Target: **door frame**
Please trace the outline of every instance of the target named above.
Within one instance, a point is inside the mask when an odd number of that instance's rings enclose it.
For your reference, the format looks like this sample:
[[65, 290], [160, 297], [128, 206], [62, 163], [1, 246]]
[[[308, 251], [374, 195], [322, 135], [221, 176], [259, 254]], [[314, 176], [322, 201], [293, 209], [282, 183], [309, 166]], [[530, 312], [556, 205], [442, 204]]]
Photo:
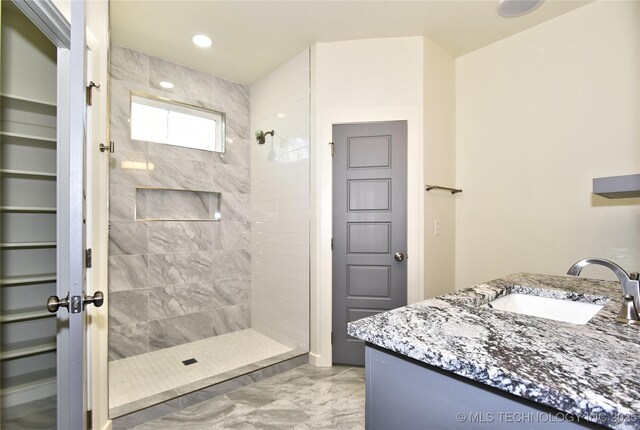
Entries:
[[332, 159], [329, 144], [332, 140], [332, 129], [334, 125], [356, 123], [395, 121], [407, 121], [407, 127], [407, 284], [407, 303], [410, 304], [424, 299], [424, 229], [423, 146], [422, 111], [418, 109], [391, 109], [383, 110], [334, 111], [323, 113], [311, 112], [311, 135], [313, 140], [310, 165], [311, 189], [311, 266], [310, 281], [311, 285], [310, 298], [310, 364], [321, 367], [332, 366], [332, 347], [331, 342], [332, 320], [332, 261], [331, 240], [333, 228], [332, 215], [332, 202], [333, 176]]

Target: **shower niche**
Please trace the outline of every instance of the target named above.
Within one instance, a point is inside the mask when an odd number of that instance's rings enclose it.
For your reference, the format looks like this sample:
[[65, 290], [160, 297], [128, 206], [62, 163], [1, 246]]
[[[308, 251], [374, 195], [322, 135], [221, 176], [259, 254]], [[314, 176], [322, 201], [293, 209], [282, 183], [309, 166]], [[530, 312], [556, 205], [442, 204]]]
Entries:
[[135, 216], [136, 221], [221, 221], [220, 202], [220, 192], [196, 191], [177, 189], [145, 188], [136, 187]]
[[[117, 45], [112, 45], [110, 71], [110, 139], [115, 142], [116, 152], [109, 155], [109, 407], [111, 419], [126, 416], [127, 423], [137, 422], [136, 411], [143, 409], [147, 420], [152, 410], [160, 414], [168, 408], [156, 405], [182, 396], [182, 405], [218, 392], [220, 383], [254, 372], [273, 366], [305, 361], [308, 352], [309, 280], [308, 247], [309, 202], [308, 183], [308, 120], [288, 126], [278, 114], [289, 109], [299, 114], [302, 101], [280, 98], [281, 105], [264, 103], [271, 96], [257, 87], [256, 111], [249, 87]], [[259, 121], [279, 121], [278, 130], [300, 130], [289, 136], [273, 136], [270, 149], [255, 143], [251, 129], [268, 127]], [[302, 87], [297, 92], [308, 99], [308, 61], [294, 63], [303, 80], [294, 81]], [[296, 141], [289, 162], [275, 161], [270, 156], [276, 144], [285, 153], [287, 142]], [[307, 142], [306, 152], [300, 152], [300, 142]]]

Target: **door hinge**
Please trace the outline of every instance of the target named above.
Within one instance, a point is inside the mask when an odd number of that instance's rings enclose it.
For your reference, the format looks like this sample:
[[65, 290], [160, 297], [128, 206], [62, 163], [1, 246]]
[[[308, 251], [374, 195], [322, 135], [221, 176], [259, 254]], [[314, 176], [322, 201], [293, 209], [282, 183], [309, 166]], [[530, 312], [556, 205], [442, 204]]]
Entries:
[[333, 250], [334, 239], [332, 237], [331, 240], [331, 250]]
[[93, 428], [92, 424], [92, 410], [88, 410], [86, 414], [86, 416], [87, 430], [91, 430]]
[[95, 84], [92, 80], [89, 85], [86, 88], [86, 105], [88, 106], [92, 106], [92, 89], [95, 88], [99, 91], [100, 89], [100, 85]]
[[85, 267], [87, 268], [91, 268], [92, 266], [92, 249], [90, 248], [85, 251]]
[[331, 343], [333, 346], [333, 332], [331, 332]]
[[331, 156], [334, 156], [334, 144], [333, 142], [329, 142], [331, 154]]

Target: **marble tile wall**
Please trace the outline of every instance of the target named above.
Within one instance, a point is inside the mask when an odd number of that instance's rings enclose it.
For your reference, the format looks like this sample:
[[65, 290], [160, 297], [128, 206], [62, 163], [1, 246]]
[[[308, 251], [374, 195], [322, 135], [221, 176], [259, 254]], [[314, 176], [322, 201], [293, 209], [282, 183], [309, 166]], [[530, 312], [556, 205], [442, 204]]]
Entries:
[[306, 49], [262, 79], [251, 86], [251, 130], [275, 130], [275, 137], [268, 136], [264, 145], [251, 145], [251, 204], [252, 238], [251, 283], [252, 328], [290, 346], [309, 350], [309, 245], [310, 204], [309, 183], [309, 143], [310, 139], [309, 116], [310, 101], [309, 94], [309, 50]]
[[[110, 109], [110, 132], [117, 151], [110, 155], [109, 310], [109, 358], [113, 360], [132, 356], [250, 327], [250, 247], [250, 156], [249, 89], [244, 86], [112, 44], [111, 51]], [[226, 153], [215, 153], [130, 139], [130, 94], [132, 90], [220, 111], [226, 113]], [[220, 193], [221, 221], [136, 221], [136, 203], [139, 212], [137, 217], [161, 213], [158, 202], [173, 206], [165, 211], [174, 217], [210, 214], [213, 203], [206, 201], [207, 193], [173, 198], [169, 195], [141, 198], [135, 187], [151, 187]], [[175, 85], [171, 90], [161, 89], [159, 81], [170, 81]], [[196, 205], [185, 209], [186, 204]]]

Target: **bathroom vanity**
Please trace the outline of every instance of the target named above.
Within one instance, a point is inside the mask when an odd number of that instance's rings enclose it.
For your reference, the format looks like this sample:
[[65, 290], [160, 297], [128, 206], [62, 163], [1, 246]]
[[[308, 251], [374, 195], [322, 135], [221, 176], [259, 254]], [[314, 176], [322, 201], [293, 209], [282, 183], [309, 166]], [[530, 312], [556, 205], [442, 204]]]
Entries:
[[[622, 301], [620, 284], [616, 282], [520, 273], [350, 323], [347, 333], [366, 342], [366, 429], [406, 428], [417, 429], [464, 429], [501, 428], [552, 429], [591, 428], [640, 429], [640, 327], [615, 323]], [[510, 293], [579, 302], [596, 307], [595, 315], [586, 317], [584, 323], [577, 324], [488, 307], [487, 303]], [[551, 300], [541, 310], [548, 312], [555, 302]], [[563, 318], [564, 308], [560, 311], [558, 318]]]

